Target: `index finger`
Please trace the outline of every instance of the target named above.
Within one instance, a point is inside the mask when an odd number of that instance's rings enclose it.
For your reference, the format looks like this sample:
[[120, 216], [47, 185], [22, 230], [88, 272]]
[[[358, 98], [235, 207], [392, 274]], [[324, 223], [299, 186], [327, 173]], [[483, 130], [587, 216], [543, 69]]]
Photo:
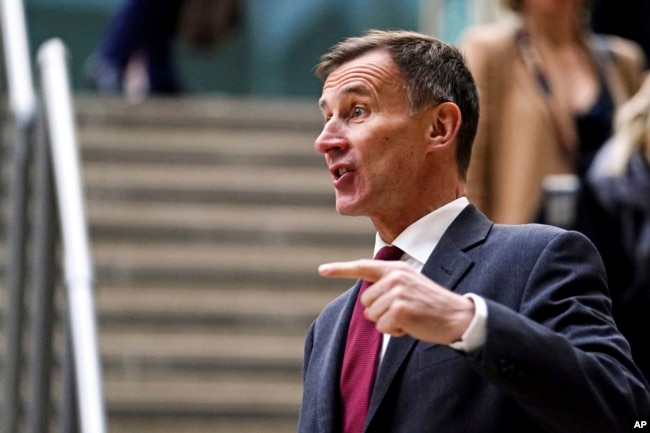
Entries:
[[355, 260], [356, 261], [326, 263], [319, 266], [318, 270], [320, 275], [329, 278], [349, 278], [366, 280], [373, 283], [380, 279], [385, 273], [386, 262], [382, 262], [375, 260], [365, 259]]

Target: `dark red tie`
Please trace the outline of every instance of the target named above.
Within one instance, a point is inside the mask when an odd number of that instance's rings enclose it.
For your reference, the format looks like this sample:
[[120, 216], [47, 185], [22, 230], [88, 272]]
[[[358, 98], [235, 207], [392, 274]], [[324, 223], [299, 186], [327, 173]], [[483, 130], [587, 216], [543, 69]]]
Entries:
[[[348, 332], [343, 361], [340, 383], [343, 411], [343, 433], [361, 433], [364, 425], [375, 378], [379, 352], [381, 347], [382, 334], [377, 331], [375, 323], [366, 319], [364, 315], [364, 307], [360, 301], [360, 295], [372, 284], [363, 280], [354, 308]], [[386, 246], [379, 250], [375, 257], [376, 260], [399, 260], [403, 253], [399, 248], [392, 246]]]

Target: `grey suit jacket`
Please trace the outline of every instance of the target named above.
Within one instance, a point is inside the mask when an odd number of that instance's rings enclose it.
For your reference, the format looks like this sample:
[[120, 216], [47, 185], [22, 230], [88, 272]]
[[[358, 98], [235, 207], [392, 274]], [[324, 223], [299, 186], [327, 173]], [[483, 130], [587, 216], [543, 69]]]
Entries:
[[[613, 322], [602, 262], [593, 245], [581, 234], [541, 225], [513, 226], [495, 225], [470, 204], [453, 222], [424, 266], [422, 273], [443, 286], [458, 293], [472, 292], [484, 297], [488, 306], [487, 337], [484, 347], [474, 353], [466, 354], [444, 346], [417, 341], [408, 336], [391, 339], [377, 377], [366, 422], [365, 432], [404, 433], [603, 432], [625, 432], [634, 416], [650, 414], [650, 398], [647, 385], [631, 360], [629, 347]], [[327, 306], [311, 326], [306, 339], [304, 365], [304, 390], [298, 428], [299, 433], [340, 433], [340, 413], [339, 378], [347, 330], [358, 287], [358, 283]]]

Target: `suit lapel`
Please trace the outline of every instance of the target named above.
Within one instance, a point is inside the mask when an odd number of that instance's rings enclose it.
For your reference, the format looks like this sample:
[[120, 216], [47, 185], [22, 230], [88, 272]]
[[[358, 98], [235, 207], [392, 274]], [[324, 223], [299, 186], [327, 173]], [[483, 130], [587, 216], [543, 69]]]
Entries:
[[[456, 291], [460, 282], [472, 266], [473, 261], [465, 252], [474, 246], [484, 241], [493, 224], [470, 204], [454, 221], [447, 230], [423, 267], [422, 273], [442, 286], [452, 290]], [[373, 391], [369, 409], [367, 425], [378, 409], [396, 375], [409, 356], [418, 341], [407, 335], [399, 338], [391, 338], [381, 365]]]
[[386, 395], [390, 386], [401, 367], [414, 347], [417, 340], [407, 335], [390, 339], [384, 358], [382, 359], [370, 401], [366, 423], [366, 427], [374, 416], [382, 401]]
[[466, 274], [473, 263], [472, 259], [466, 255], [467, 251], [485, 240], [493, 224], [472, 205], [468, 205], [448, 228], [425, 264], [422, 273], [442, 286], [455, 291], [462, 277]]

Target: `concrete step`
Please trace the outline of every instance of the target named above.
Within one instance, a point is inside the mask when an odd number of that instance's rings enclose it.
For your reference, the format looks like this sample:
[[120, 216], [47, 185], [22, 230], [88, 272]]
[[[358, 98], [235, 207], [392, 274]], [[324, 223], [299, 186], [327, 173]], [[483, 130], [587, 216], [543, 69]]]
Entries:
[[159, 244], [154, 246], [140, 243], [112, 242], [108, 240], [92, 246], [98, 281], [112, 281], [127, 285], [135, 283], [160, 284], [182, 286], [213, 284], [216, 288], [223, 285], [230, 287], [245, 286], [253, 283], [266, 285], [270, 287], [283, 287], [287, 290], [295, 289], [314, 290], [324, 287], [344, 287], [348, 284], [344, 281], [324, 279], [317, 274], [317, 266], [326, 262], [367, 257], [372, 254], [368, 247], [327, 248], [310, 246], [284, 246], [280, 245], [266, 246], [243, 245], [217, 246], [185, 244]]
[[191, 426], [195, 419], [210, 418], [221, 420], [267, 419], [270, 423], [280, 422], [296, 424], [302, 390], [301, 371], [304, 338], [269, 335], [241, 335], [165, 333], [149, 333], [102, 335], [101, 344], [105, 364], [104, 385], [109, 417], [113, 419], [169, 419], [184, 420]]
[[191, 419], [171, 416], [166, 417], [159, 414], [155, 417], [115, 417], [109, 426], [109, 433], [141, 433], [145, 432], [166, 433], [280, 433], [296, 432], [297, 427], [297, 420], [271, 419], [261, 419], [249, 416], [232, 419], [217, 417], [204, 417], [192, 416]]
[[304, 337], [303, 332], [324, 306], [341, 292], [328, 290], [316, 291], [288, 291], [281, 289], [272, 289], [265, 287], [249, 287], [233, 289], [225, 289], [210, 287], [197, 288], [141, 287], [108, 287], [104, 286], [96, 291], [96, 307], [102, 329], [109, 329], [127, 331], [135, 329], [160, 330], [186, 330], [215, 329], [233, 332], [250, 332], [255, 329], [257, 333], [276, 334]]
[[86, 162], [135, 162], [153, 164], [174, 162], [174, 164], [254, 167], [268, 165], [284, 167], [295, 166], [320, 168], [325, 172], [324, 158], [314, 150], [313, 143], [318, 131], [275, 130], [208, 128], [185, 127], [174, 129], [162, 129], [154, 127], [138, 127], [120, 128], [113, 125], [87, 125], [77, 130], [81, 154]]
[[350, 245], [368, 245], [374, 235], [367, 219], [341, 217], [333, 208], [310, 207], [294, 205], [280, 206], [247, 205], [231, 204], [225, 206], [206, 203], [151, 203], [131, 202], [126, 204], [111, 200], [90, 201], [87, 211], [92, 235], [95, 243], [106, 239], [132, 241], [147, 243], [181, 242], [218, 244], [233, 243], [252, 245], [268, 244], [273, 245], [328, 245], [342, 249]]
[[299, 381], [289, 382], [282, 380], [271, 381], [266, 377], [257, 377], [251, 374], [237, 377], [226, 377], [207, 382], [204, 376], [192, 380], [185, 377], [178, 379], [172, 376], [161, 377], [156, 380], [140, 381], [111, 380], [110, 377], [104, 380], [106, 398], [109, 414], [113, 416], [140, 417], [154, 417], [159, 414], [169, 417], [182, 417], [207, 416], [232, 419], [246, 417], [251, 413], [251, 406], [255, 408], [256, 417], [273, 419], [278, 418], [288, 420], [297, 418], [301, 395], [302, 386]]
[[195, 95], [184, 97], [152, 97], [136, 102], [130, 102], [118, 96], [87, 94], [78, 93], [73, 97], [77, 124], [80, 129], [90, 125], [118, 125], [122, 127], [153, 127], [165, 129], [173, 129], [190, 125], [195, 128], [220, 128], [236, 130], [249, 130], [256, 129], [264, 131], [282, 130], [287, 131], [319, 131], [322, 126], [323, 118], [316, 101], [310, 98], [249, 98], [222, 94], [201, 96]]
[[231, 371], [253, 371], [268, 368], [270, 372], [299, 372], [301, 364], [304, 344], [304, 336], [295, 335], [274, 335], [261, 330], [255, 333], [225, 333], [217, 329], [207, 329], [186, 332], [175, 330], [137, 330], [127, 331], [107, 329], [100, 332], [100, 343], [102, 356], [106, 361], [107, 368], [112, 370], [121, 365], [122, 369], [119, 374], [135, 379], [143, 376], [137, 375], [158, 371], [182, 371], [189, 376], [193, 376], [190, 369], [207, 376], [220, 369]]
[[206, 203], [217, 204], [221, 203], [279, 205], [303, 205], [334, 206], [334, 197], [330, 178], [326, 170], [311, 168], [293, 168], [289, 170], [279, 167], [268, 167], [246, 170], [239, 167], [224, 166], [216, 168], [210, 165], [200, 166], [179, 166], [171, 163], [154, 165], [138, 163], [117, 165], [108, 163], [86, 164], [82, 169], [86, 199], [92, 201], [112, 200], [149, 202], [156, 201], [172, 202], [177, 204], [198, 203]]

